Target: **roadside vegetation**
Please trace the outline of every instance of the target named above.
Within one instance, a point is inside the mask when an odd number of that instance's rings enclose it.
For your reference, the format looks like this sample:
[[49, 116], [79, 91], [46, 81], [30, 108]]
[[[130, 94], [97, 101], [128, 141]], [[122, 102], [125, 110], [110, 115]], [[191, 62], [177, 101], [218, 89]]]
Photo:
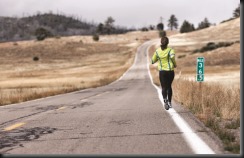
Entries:
[[235, 130], [236, 129], [240, 131], [240, 89], [238, 88], [228, 89], [218, 84], [197, 83], [196, 81], [191, 81], [184, 79], [179, 78], [174, 81], [173, 87], [174, 95], [174, 99], [182, 105], [190, 109], [192, 113], [200, 119], [205, 125], [213, 130], [219, 137], [224, 143], [224, 149], [231, 152], [236, 153], [240, 153], [240, 133], [236, 133]]

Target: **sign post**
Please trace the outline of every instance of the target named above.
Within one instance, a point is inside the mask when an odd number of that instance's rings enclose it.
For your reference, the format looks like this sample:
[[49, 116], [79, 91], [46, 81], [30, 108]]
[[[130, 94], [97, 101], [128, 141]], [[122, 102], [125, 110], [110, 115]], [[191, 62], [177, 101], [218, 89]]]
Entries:
[[197, 82], [203, 82], [204, 80], [204, 57], [198, 57], [197, 60], [197, 74], [196, 78]]
[[198, 57], [197, 60], [197, 68], [196, 81], [199, 82], [201, 97], [201, 101], [202, 109], [204, 112], [205, 110], [203, 103], [203, 92], [201, 83], [204, 81], [204, 64], [205, 60], [204, 57]]

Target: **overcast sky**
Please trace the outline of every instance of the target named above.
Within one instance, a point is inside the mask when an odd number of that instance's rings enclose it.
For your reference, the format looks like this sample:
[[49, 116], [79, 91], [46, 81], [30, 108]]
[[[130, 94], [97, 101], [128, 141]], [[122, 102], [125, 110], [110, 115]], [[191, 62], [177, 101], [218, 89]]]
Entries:
[[112, 16], [115, 20], [115, 25], [130, 27], [140, 27], [152, 25], [157, 25], [162, 17], [165, 27], [167, 26], [170, 15], [174, 14], [178, 20], [179, 26], [181, 26], [183, 21], [186, 20], [194, 24], [195, 27], [197, 27], [199, 22], [203, 21], [205, 17], [212, 23], [217, 24], [224, 20], [231, 18], [235, 9], [240, 4], [240, 0], [0, 0], [0, 16], [17, 16], [19, 17], [36, 14], [38, 10], [39, 12], [44, 13], [51, 11], [54, 13], [61, 12], [68, 15], [73, 15], [81, 17], [85, 20], [89, 22], [102, 23], [106, 20], [108, 16]]

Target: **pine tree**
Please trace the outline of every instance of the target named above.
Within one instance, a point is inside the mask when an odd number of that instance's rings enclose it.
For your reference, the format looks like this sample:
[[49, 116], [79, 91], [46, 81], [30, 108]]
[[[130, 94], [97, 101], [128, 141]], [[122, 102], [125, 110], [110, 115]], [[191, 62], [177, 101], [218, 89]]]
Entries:
[[176, 17], [174, 16], [176, 15], [171, 15], [169, 20], [167, 21], [169, 22], [168, 25], [172, 31], [174, 27], [176, 30], [178, 27], [178, 22], [176, 21], [178, 21]]
[[184, 21], [180, 29], [180, 33], [190, 32], [195, 30], [194, 25], [185, 20]]
[[210, 26], [211, 24], [207, 18], [203, 18], [205, 19], [203, 21], [199, 23], [198, 28], [198, 30], [206, 28]]
[[105, 29], [107, 34], [111, 34], [112, 30], [114, 29], [113, 24], [115, 21], [110, 15], [105, 22]]
[[104, 26], [101, 22], [97, 27], [97, 31], [99, 34], [103, 34], [104, 32]]
[[235, 18], [236, 18], [240, 17], [240, 3], [239, 6], [234, 10], [233, 15]]

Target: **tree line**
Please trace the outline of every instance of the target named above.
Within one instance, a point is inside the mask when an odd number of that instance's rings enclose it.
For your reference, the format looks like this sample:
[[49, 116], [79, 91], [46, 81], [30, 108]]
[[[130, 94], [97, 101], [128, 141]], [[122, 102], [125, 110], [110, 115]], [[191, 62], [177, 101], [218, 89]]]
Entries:
[[43, 40], [47, 37], [60, 36], [85, 35], [92, 35], [97, 33], [106, 34], [118, 34], [125, 33], [129, 31], [133, 31], [133, 29], [129, 29], [125, 27], [115, 26], [114, 24], [115, 20], [111, 17], [108, 17], [104, 24], [100, 23], [101, 24], [96, 24], [92, 22], [88, 22], [78, 17], [72, 16], [68, 16], [64, 14], [54, 14], [51, 12], [42, 14], [39, 12], [36, 14], [31, 16], [19, 18], [13, 17], [0, 17], [0, 42], [13, 41], [25, 40], [29, 40], [37, 38], [37, 40]]
[[[186, 20], [185, 19], [179, 29], [180, 33], [193, 32], [191, 31], [199, 30], [210, 27], [212, 25], [214, 25], [209, 22], [208, 18], [205, 17], [200, 23], [199, 23], [197, 28], [195, 28], [194, 24], [193, 24]], [[170, 30], [177, 29], [178, 29], [179, 23], [178, 25], [178, 20], [174, 14], [172, 14], [169, 19], [168, 21], [168, 25], [167, 25]], [[223, 21], [224, 22], [240, 17], [240, 3], [237, 8], [233, 11], [233, 17], [227, 20]], [[162, 23], [162, 19], [161, 22], [158, 23], [156, 27], [160, 32], [160, 36], [162, 36], [166, 34], [163, 32], [164, 28], [164, 24]], [[151, 29], [155, 27], [151, 25], [150, 24], [149, 28], [144, 27], [140, 30], [144, 31], [153, 30]]]
[[[21, 18], [5, 17], [0, 17], [0, 42], [13, 41], [24, 40], [28, 40], [36, 38], [39, 40], [43, 40], [47, 37], [58, 36], [85, 35], [93, 35], [94, 40], [99, 40], [99, 35], [103, 35], [118, 34], [125, 33], [130, 31], [134, 31], [137, 29], [129, 29], [125, 27], [118, 26], [114, 26], [115, 20], [113, 17], [109, 16], [103, 23], [96, 24], [92, 22], [88, 22], [78, 17], [72, 16], [67, 16], [64, 14], [54, 14], [51, 12], [42, 14], [39, 12], [35, 15]], [[186, 20], [185, 19], [179, 29], [180, 33], [189, 32], [206, 28], [212, 25], [206, 17], [199, 23], [196, 29], [193, 24]], [[161, 17], [161, 21], [155, 26], [151, 25], [148, 27], [143, 27], [139, 30], [144, 31], [158, 29], [160, 37], [166, 35], [164, 29], [164, 25]], [[177, 29], [179, 25], [178, 20], [174, 14], [172, 14], [169, 19], [167, 25], [170, 30]], [[240, 4], [233, 12], [233, 17], [222, 22], [230, 20], [234, 18], [240, 17]]]

